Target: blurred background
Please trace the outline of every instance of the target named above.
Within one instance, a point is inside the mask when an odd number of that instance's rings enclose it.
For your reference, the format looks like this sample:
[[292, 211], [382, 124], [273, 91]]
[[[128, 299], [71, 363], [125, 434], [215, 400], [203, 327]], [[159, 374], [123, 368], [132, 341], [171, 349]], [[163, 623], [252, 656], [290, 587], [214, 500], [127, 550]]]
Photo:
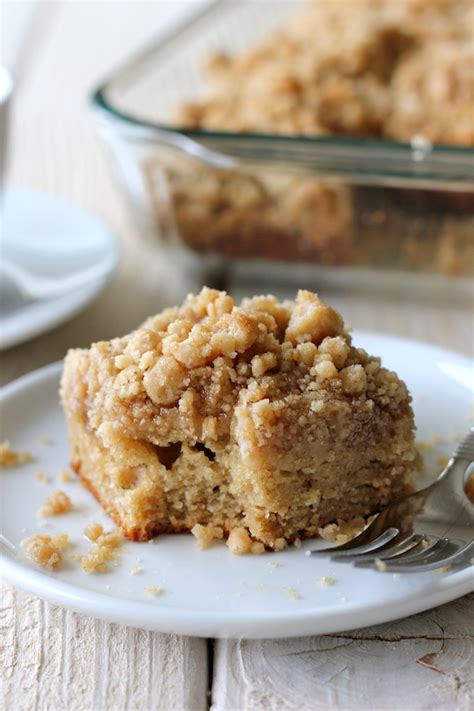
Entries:
[[[8, 283], [27, 276], [18, 304], [10, 291], [1, 314], [7, 358], [3, 379], [63, 356], [67, 348], [109, 338], [135, 328], [145, 317], [206, 284], [226, 288], [238, 297], [251, 291], [293, 295], [297, 287], [318, 290], [342, 310], [353, 327], [386, 331], [469, 349], [461, 334], [472, 328], [474, 254], [473, 237], [473, 183], [472, 4], [463, 0], [300, 0], [104, 2], [1, 2], [1, 62], [13, 75], [14, 87], [1, 123], [6, 136], [4, 262], [24, 259], [23, 272], [3, 271]], [[96, 229], [101, 250], [90, 263], [73, 250], [85, 245]], [[82, 271], [95, 287], [79, 295]], [[71, 246], [67, 270], [55, 257]], [[51, 282], [65, 276], [71, 280], [51, 292]], [[51, 229], [58, 237], [40, 254]], [[42, 202], [45, 193], [59, 203]]]

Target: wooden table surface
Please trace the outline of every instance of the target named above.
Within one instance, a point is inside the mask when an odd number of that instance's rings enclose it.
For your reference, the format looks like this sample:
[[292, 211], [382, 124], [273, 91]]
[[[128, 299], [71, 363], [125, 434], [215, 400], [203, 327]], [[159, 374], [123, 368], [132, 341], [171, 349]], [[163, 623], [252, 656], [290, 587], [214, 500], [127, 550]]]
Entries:
[[[298, 639], [254, 641], [209, 641], [148, 632], [99, 621], [54, 607], [3, 583], [0, 625], [2, 633], [2, 682], [0, 702], [3, 708], [21, 711], [112, 711], [119, 710], [201, 711], [211, 704], [214, 711], [324, 709], [472, 709], [474, 705], [474, 595], [401, 621], [353, 632]], [[147, 254], [112, 179], [87, 109], [86, 94], [109, 69], [188, 9], [185, 2], [41, 2], [31, 10], [32, 3], [4, 3], [5, 16], [17, 27], [26, 28], [16, 62], [18, 80], [11, 117], [9, 183], [50, 192], [69, 199], [104, 218], [119, 238], [123, 256], [116, 276], [95, 303], [65, 325], [2, 354], [1, 377], [3, 382], [62, 357], [67, 349], [127, 332], [148, 315], [181, 297], [189, 285], [170, 282], [158, 256]], [[372, 329], [424, 340], [469, 353], [472, 343], [472, 313], [468, 305], [357, 294], [329, 296], [354, 328]], [[12, 57], [15, 50], [8, 30], [4, 42]], [[28, 23], [22, 23], [28, 6]]]

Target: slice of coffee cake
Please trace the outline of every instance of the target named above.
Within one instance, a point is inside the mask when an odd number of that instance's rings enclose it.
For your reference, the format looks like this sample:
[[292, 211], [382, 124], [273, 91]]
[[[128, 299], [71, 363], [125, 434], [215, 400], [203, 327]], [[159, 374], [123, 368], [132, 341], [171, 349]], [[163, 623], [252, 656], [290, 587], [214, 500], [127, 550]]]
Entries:
[[237, 529], [271, 549], [296, 539], [315, 536], [322, 525], [368, 515], [411, 488], [411, 474], [417, 463], [413, 415], [406, 386], [395, 374], [381, 367], [379, 360], [352, 346], [341, 316], [312, 292], [300, 291], [295, 302], [278, 302], [273, 296], [256, 296], [237, 306], [228, 294], [204, 288], [198, 296], [189, 296], [181, 307], [164, 310], [128, 336], [94, 344], [87, 350], [71, 350], [66, 358], [60, 392], [69, 430], [73, 469], [131, 540], [146, 540], [159, 533], [189, 531], [198, 524], [225, 536]]

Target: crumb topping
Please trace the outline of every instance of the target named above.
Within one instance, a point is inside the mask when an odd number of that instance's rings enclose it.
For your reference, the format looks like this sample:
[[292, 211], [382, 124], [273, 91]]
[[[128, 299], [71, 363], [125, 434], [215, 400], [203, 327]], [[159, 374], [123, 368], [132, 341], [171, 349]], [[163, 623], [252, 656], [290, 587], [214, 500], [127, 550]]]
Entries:
[[64, 492], [59, 490], [50, 494], [44, 502], [38, 512], [42, 516], [47, 516], [45, 517], [60, 515], [72, 511], [73, 507], [70, 497]]
[[59, 567], [62, 561], [62, 551], [69, 546], [68, 534], [59, 534], [55, 536], [51, 536], [41, 533], [37, 533], [28, 538], [24, 539], [21, 544], [28, 556], [38, 564], [48, 570], [51, 571]]
[[32, 456], [30, 452], [25, 450], [17, 452], [12, 449], [8, 441], [5, 441], [0, 444], [0, 468], [6, 468], [15, 467], [28, 462], [32, 461]]
[[[204, 288], [198, 296], [189, 296], [181, 308], [169, 309], [145, 322], [143, 326], [129, 336], [93, 345], [89, 353], [79, 351], [71, 352], [91, 374], [83, 380], [77, 378], [75, 400], [92, 427], [98, 430], [105, 443], [119, 430], [125, 436], [149, 440], [160, 447], [187, 436], [195, 441], [218, 440], [229, 437], [234, 413], [239, 415], [239, 406], [250, 407], [257, 438], [265, 437], [272, 429], [272, 421], [285, 400], [290, 404], [291, 392], [306, 393], [308, 411], [317, 416], [332, 407], [328, 401], [339, 401], [342, 409], [344, 398], [359, 399], [361, 407], [369, 409], [374, 403], [392, 410], [406, 406], [407, 394], [405, 385], [394, 375], [380, 368], [380, 361], [353, 347], [340, 315], [317, 296], [307, 291], [299, 291], [295, 302], [279, 302], [272, 296], [245, 299], [239, 307], [226, 293]], [[311, 418], [307, 421], [306, 436], [311, 439]], [[117, 356], [126, 355], [126, 360], [121, 359], [117, 368]], [[106, 391], [103, 385], [107, 380], [110, 386]]]
[[[325, 0], [314, 0], [285, 20], [285, 24], [250, 49], [233, 55], [220, 52], [210, 57], [207, 63], [204, 98], [180, 106], [176, 118], [180, 126], [226, 131], [305, 135], [338, 134], [385, 136], [405, 141], [420, 133], [432, 141], [467, 144], [473, 143], [472, 108], [474, 52], [472, 42], [473, 9], [470, 0], [441, 1], [421, 0], [398, 2], [391, 0], [353, 0], [345, 4], [343, 13], [339, 3]], [[258, 200], [258, 192], [249, 186], [241, 199], [250, 207]]]

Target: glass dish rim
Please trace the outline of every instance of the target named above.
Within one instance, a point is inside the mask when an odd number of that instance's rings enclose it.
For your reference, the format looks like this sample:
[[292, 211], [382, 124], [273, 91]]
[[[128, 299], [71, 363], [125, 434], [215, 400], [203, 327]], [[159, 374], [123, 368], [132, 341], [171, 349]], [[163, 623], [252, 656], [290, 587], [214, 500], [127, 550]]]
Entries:
[[[122, 137], [168, 144], [186, 153], [202, 159], [215, 167], [236, 168], [249, 158], [261, 162], [284, 162], [301, 166], [302, 150], [306, 151], [311, 161], [325, 164], [324, 173], [343, 166], [342, 173], [351, 175], [361, 168], [362, 174], [372, 174], [383, 179], [392, 176], [419, 184], [427, 178], [432, 185], [448, 180], [454, 189], [474, 191], [474, 146], [455, 144], [432, 143], [420, 136], [420, 141], [403, 142], [385, 138], [333, 135], [316, 136], [207, 130], [181, 127], [140, 117], [137, 113], [119, 108], [108, 95], [115, 82], [120, 81], [129, 74], [147, 73], [150, 59], [172, 49], [173, 42], [197, 28], [216, 12], [227, 12], [233, 3], [227, 0], [207, 0], [188, 16], [175, 23], [165, 34], [148, 42], [143, 48], [120, 64], [91, 91], [89, 98], [94, 112], [113, 126]], [[392, 165], [384, 161], [394, 160]]]
[[[417, 151], [440, 155], [474, 156], [474, 146], [456, 144], [432, 143], [426, 140], [426, 144], [417, 145], [413, 142], [405, 142], [382, 138], [341, 135], [325, 135], [317, 136], [294, 134], [279, 134], [207, 130], [181, 127], [174, 125], [150, 121], [139, 117], [118, 108], [107, 98], [107, 91], [117, 75], [112, 75], [91, 91], [90, 98], [91, 105], [103, 114], [107, 115], [119, 122], [138, 128], [142, 128], [149, 136], [149, 131], [164, 132], [184, 135], [195, 140], [206, 138], [220, 140], [224, 143], [244, 139], [249, 141], [273, 143], [283, 141], [303, 145], [344, 147], [384, 149], [411, 154]], [[134, 64], [134, 59], [129, 65], [121, 67], [122, 71]]]

